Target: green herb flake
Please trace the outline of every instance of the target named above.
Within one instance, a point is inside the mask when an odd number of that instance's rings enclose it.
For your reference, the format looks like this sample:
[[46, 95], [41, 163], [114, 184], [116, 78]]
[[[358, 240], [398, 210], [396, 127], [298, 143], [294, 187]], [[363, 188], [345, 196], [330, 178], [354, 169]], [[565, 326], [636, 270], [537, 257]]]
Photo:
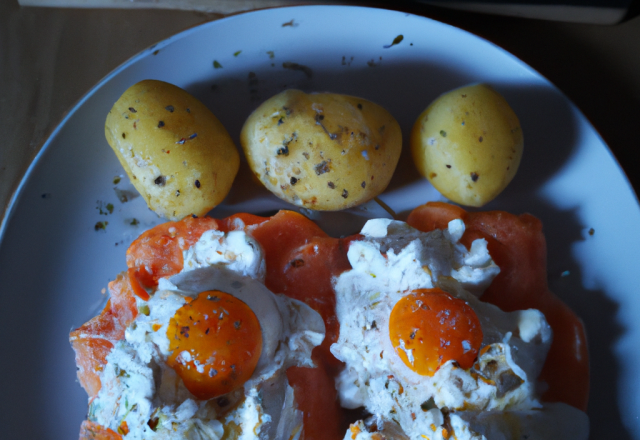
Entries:
[[401, 34], [394, 38], [393, 42], [389, 45], [384, 45], [383, 48], [389, 48], [402, 42], [404, 38], [402, 34]]
[[446, 131], [442, 130], [441, 129], [440, 134], [442, 137], [446, 137], [447, 135]]
[[241, 54], [242, 51], [240, 50], [233, 53], [234, 57], [236, 57]]
[[224, 67], [216, 60], [214, 60], [213, 63], [213, 67], [217, 69]]
[[274, 51], [267, 51], [266, 53], [268, 54], [270, 59], [271, 59], [275, 58], [275, 54]]
[[136, 218], [134, 218], [130, 221], [130, 225], [135, 226], [136, 226], [140, 223], [139, 222]]
[[[127, 378], [130, 377], [128, 373], [123, 369], [119, 368], [121, 367], [116, 366], [115, 369], [115, 373], [117, 377], [123, 377]], [[125, 409], [128, 409], [128, 401], [129, 400], [125, 399]]]
[[112, 214], [114, 209], [114, 205], [112, 203], [108, 203], [106, 206], [106, 208], [110, 215], [111, 214]]
[[113, 180], [113, 184], [117, 185], [121, 181], [121, 177], [119, 176], [115, 176]]
[[145, 316], [149, 316], [150, 312], [150, 309], [148, 305], [147, 304], [143, 304], [138, 307], [138, 309], [139, 313], [145, 315]]
[[104, 230], [106, 231], [106, 227], [108, 224], [108, 222], [106, 221], [100, 221], [96, 223], [94, 227], [95, 231]]

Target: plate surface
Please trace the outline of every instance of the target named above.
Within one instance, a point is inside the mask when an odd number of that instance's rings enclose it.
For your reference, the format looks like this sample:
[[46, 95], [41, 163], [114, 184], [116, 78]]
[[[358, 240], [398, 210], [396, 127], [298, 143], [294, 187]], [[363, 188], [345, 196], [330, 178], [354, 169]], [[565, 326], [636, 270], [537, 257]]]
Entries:
[[[640, 349], [640, 302], [636, 250], [640, 244], [640, 207], [631, 187], [606, 145], [581, 113], [561, 92], [523, 62], [492, 44], [459, 29], [421, 17], [398, 12], [355, 7], [313, 6], [259, 11], [227, 18], [190, 29], [158, 44], [128, 61], [91, 90], [53, 133], [25, 177], [0, 236], [0, 329], [5, 338], [0, 373], [0, 425], [8, 438], [76, 438], [87, 407], [87, 396], [76, 381], [73, 352], [68, 341], [68, 332], [96, 314], [105, 301], [104, 288], [125, 266], [125, 252], [129, 243], [144, 230], [160, 222], [135, 193], [104, 137], [104, 119], [123, 91], [135, 82], [152, 77], [182, 86], [209, 106], [237, 141], [244, 120], [261, 101], [286, 88], [344, 93], [364, 97], [387, 108], [398, 120], [404, 133], [405, 150], [393, 180], [381, 199], [402, 215], [428, 200], [443, 200], [417, 173], [406, 148], [411, 127], [420, 112], [441, 93], [472, 82], [488, 82], [501, 92], [519, 115], [525, 138], [525, 151], [520, 170], [509, 188], [485, 209], [504, 209], [515, 213], [530, 212], [543, 220], [548, 242], [549, 286], [586, 321], [593, 377], [589, 410], [593, 438], [640, 438]], [[268, 213], [280, 208], [296, 209], [275, 198], [254, 182], [244, 162], [229, 197], [210, 214], [217, 218], [241, 211]], [[323, 227], [334, 235], [353, 233], [366, 217], [377, 212], [360, 210], [318, 216]], [[402, 42], [391, 45], [400, 34]]]

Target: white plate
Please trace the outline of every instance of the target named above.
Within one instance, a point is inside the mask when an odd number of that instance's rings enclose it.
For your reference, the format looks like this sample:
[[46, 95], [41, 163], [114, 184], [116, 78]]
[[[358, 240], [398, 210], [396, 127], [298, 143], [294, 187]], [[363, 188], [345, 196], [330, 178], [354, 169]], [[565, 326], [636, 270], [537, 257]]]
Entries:
[[[411, 14], [355, 7], [320, 6], [268, 10], [238, 15], [193, 28], [160, 43], [128, 61], [91, 90], [56, 129], [27, 173], [1, 232], [0, 259], [0, 327], [3, 340], [0, 367], [0, 423], [4, 438], [76, 438], [87, 407], [87, 397], [76, 381], [74, 358], [67, 332], [97, 313], [105, 298], [101, 291], [125, 266], [125, 247], [144, 229], [160, 222], [139, 197], [121, 204], [113, 188], [127, 189], [126, 178], [115, 186], [113, 180], [124, 172], [104, 139], [104, 120], [111, 106], [126, 88], [142, 79], [153, 78], [171, 82], [187, 89], [210, 107], [237, 141], [242, 123], [259, 102], [289, 86], [311, 91], [327, 90], [361, 96], [383, 105], [397, 118], [406, 136], [419, 113], [439, 94], [471, 82], [486, 81], [502, 92], [520, 117], [525, 137], [525, 152], [520, 171], [508, 189], [486, 208], [532, 213], [544, 221], [549, 249], [549, 279], [552, 288], [586, 320], [592, 360], [592, 391], [589, 409], [593, 438], [640, 438], [640, 382], [638, 372], [640, 361], [640, 271], [636, 269], [636, 250], [640, 244], [640, 211], [636, 197], [606, 145], [585, 118], [561, 92], [524, 63], [489, 42], [453, 27]], [[382, 199], [400, 213], [440, 196], [416, 172], [405, 149], [398, 171]], [[235, 211], [265, 212], [287, 206], [253, 183], [245, 164], [229, 197], [212, 215], [223, 216]], [[336, 234], [353, 232], [352, 214], [324, 215], [323, 224]], [[296, 63], [310, 69], [285, 69], [282, 63]], [[94, 230], [98, 221], [108, 221], [106, 230]], [[387, 48], [399, 34], [405, 37], [400, 43]], [[108, 213], [107, 203], [114, 204], [113, 213]], [[136, 226], [129, 224], [134, 217], [141, 222]]]

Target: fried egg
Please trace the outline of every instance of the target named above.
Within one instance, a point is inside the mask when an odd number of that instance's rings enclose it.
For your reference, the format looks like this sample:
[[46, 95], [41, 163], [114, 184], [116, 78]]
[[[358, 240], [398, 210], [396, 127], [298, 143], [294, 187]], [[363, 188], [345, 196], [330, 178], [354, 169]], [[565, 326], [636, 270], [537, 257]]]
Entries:
[[352, 425], [344, 438], [359, 440], [387, 438], [416, 440], [510, 438], [517, 432], [535, 438], [554, 438], [560, 433], [572, 432], [571, 438], [587, 438], [588, 420], [583, 412], [564, 404], [543, 405], [538, 399], [540, 385], [537, 380], [551, 342], [552, 332], [543, 314], [533, 309], [507, 313], [477, 298], [500, 271], [488, 253], [485, 239], [474, 240], [469, 250], [459, 243], [465, 225], [460, 219], [450, 222], [447, 230], [422, 233], [399, 221], [379, 219], [368, 221], [361, 233], [363, 238], [351, 243], [347, 254], [352, 268], [335, 279], [340, 336], [330, 351], [346, 365], [336, 383], [342, 406], [349, 408], [363, 407], [373, 416]]
[[107, 357], [107, 363], [100, 375], [102, 388], [90, 405], [88, 419], [122, 434], [127, 439], [253, 439], [298, 438], [302, 432], [302, 413], [296, 409], [293, 392], [287, 381], [285, 371], [291, 365], [314, 367], [310, 351], [324, 340], [324, 324], [320, 315], [302, 302], [270, 292], [264, 285], [265, 266], [260, 244], [240, 230], [228, 233], [212, 230], [204, 233], [198, 242], [183, 252], [184, 268], [179, 274], [159, 280], [158, 288], [148, 301], [139, 300], [139, 314], [126, 330], [124, 340], [117, 343]]

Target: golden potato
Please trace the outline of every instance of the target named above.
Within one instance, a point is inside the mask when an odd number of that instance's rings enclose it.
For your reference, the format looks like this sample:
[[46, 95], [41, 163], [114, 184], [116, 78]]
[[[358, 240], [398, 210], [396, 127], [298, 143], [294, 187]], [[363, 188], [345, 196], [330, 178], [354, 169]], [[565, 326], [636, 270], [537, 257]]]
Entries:
[[516, 174], [523, 151], [523, 136], [519, 121], [513, 110], [502, 96], [486, 84], [477, 84], [460, 88], [447, 93], [435, 100], [418, 118], [413, 128], [410, 141], [414, 161], [418, 169], [434, 186], [439, 192], [452, 201], [464, 205], [479, 207], [494, 199], [508, 184]]
[[400, 156], [402, 144], [401, 132], [397, 121], [384, 109], [378, 105], [361, 98], [329, 93], [307, 94], [298, 90], [287, 90], [269, 99], [257, 108], [246, 121], [241, 132], [241, 144], [251, 168], [259, 180], [275, 195], [295, 205], [316, 210], [338, 210], [348, 208], [367, 201], [380, 194], [388, 185]]
[[160, 215], [172, 220], [179, 219], [192, 214], [203, 215], [221, 202], [229, 191], [239, 167], [239, 153], [228, 133], [220, 122], [206, 106], [181, 88], [165, 82], [154, 80], [144, 80], [128, 88], [114, 105], [106, 118], [105, 135], [133, 184], [144, 198], [150, 208]]

